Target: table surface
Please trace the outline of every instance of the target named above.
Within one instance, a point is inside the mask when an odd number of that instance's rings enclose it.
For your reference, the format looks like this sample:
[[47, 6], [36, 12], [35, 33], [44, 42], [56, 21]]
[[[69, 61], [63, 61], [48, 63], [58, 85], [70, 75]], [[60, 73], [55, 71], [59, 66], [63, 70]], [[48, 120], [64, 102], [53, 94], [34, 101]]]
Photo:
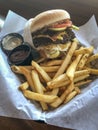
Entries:
[[[71, 17], [74, 23], [78, 25], [84, 24], [94, 13], [97, 21], [98, 21], [98, 1], [96, 0], [89, 0], [85, 1], [69, 0], [49, 0], [47, 3], [47, 0], [29, 0], [24, 2], [24, 0], [4, 0], [0, 0], [0, 15], [3, 15], [5, 17], [7, 14], [8, 10], [11, 10], [24, 17], [28, 19], [35, 16], [36, 15], [41, 12], [50, 9], [59, 8], [66, 9], [71, 15]], [[29, 120], [14, 119], [12, 118], [4, 117], [0, 117], [0, 130], [2, 127], [2, 130], [39, 130], [43, 129], [48, 130], [68, 130], [70, 129], [66, 129], [53, 126], [45, 124], [46, 123], [41, 123]]]
[[25, 120], [12, 118], [4, 117], [0, 117], [0, 130], [1, 130], [2, 127], [2, 130], [70, 130], [70, 129], [58, 127], [46, 124], [42, 122], [38, 122], [29, 120]]
[[79, 25], [84, 24], [94, 13], [98, 22], [98, 0], [86, 0], [88, 1], [80, 0], [61, 0], [63, 1], [59, 0], [48, 0], [48, 3], [47, 0], [28, 0], [24, 2], [24, 0], [7, 0], [7, 3], [6, 0], [0, 0], [0, 14], [6, 16], [9, 9], [10, 10], [11, 10], [24, 17], [28, 19], [33, 17], [37, 15], [38, 13], [42, 13], [41, 12], [46, 10], [58, 8], [67, 10], [70, 13], [72, 21], [76, 24]]

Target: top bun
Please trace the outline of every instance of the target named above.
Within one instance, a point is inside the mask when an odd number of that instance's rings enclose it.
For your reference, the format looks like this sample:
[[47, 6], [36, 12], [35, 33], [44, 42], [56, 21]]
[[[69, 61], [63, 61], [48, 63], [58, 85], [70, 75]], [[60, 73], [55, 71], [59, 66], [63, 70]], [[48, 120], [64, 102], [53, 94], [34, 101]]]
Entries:
[[66, 10], [60, 9], [55, 9], [53, 10], [49, 10], [41, 13], [36, 16], [33, 20], [30, 27], [30, 30], [32, 33], [38, 30], [39, 30], [45, 26], [46, 26], [55, 22], [65, 19], [70, 19], [70, 15]]

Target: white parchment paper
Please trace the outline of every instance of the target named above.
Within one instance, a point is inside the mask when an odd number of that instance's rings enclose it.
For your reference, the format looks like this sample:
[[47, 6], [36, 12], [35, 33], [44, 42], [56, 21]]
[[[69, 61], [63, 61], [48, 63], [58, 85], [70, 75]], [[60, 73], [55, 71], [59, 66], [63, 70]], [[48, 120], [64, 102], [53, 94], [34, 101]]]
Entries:
[[[10, 67], [7, 62], [7, 58], [0, 48], [0, 116], [14, 117], [17, 118], [25, 119], [38, 120], [42, 120], [49, 124], [50, 124], [67, 128], [71, 128], [77, 130], [98, 130], [98, 83], [98, 79], [97, 79], [90, 84], [90, 85], [83, 89], [81, 94], [75, 97], [75, 98], [65, 105], [60, 106], [60, 107], [49, 112], [43, 112], [38, 104], [34, 102], [31, 102], [25, 98], [21, 92], [18, 89], [19, 84], [21, 84], [17, 76], [11, 71]], [[91, 18], [85, 25], [81, 26], [79, 31], [75, 31], [75, 33], [77, 37], [81, 43], [87, 46], [93, 45], [95, 48], [95, 53], [98, 52], [98, 28], [96, 23], [95, 16], [92, 16]], [[5, 21], [4, 26], [0, 34], [0, 38], [1, 38], [8, 33], [15, 32], [21, 33], [22, 35], [25, 24], [27, 21], [26, 19], [11, 11], [9, 11]]]

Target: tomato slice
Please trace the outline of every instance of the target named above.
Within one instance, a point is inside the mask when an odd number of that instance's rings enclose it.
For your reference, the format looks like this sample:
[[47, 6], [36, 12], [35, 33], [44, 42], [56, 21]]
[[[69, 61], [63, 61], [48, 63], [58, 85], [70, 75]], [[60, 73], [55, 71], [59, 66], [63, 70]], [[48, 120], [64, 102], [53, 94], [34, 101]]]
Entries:
[[67, 27], [71, 27], [72, 26], [72, 22], [73, 21], [68, 20], [64, 21], [62, 24], [62, 22], [60, 23], [56, 23], [51, 26], [51, 28], [60, 28]]

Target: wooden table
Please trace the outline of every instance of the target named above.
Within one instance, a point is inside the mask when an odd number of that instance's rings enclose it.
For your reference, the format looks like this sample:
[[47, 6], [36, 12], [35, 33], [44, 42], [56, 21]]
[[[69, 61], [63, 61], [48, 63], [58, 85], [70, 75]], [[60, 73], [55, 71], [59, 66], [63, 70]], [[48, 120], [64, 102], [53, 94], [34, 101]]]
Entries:
[[10, 10], [11, 10], [24, 17], [28, 19], [33, 17], [37, 15], [37, 14], [42, 12], [43, 11], [51, 9], [59, 8], [67, 10], [71, 15], [72, 20], [75, 24], [79, 25], [84, 24], [94, 13], [98, 22], [98, 0], [86, 0], [88, 1], [80, 0], [47, 0], [49, 1], [45, 0], [26, 0], [28, 1], [20, 0], [0, 0], [0, 14], [6, 16], [9, 9]]
[[0, 117], [0, 130], [69, 130], [71, 129], [67, 129], [54, 126], [46, 124], [42, 122], [38, 122], [29, 120], [25, 120], [12, 118], [4, 117]]
[[[89, 0], [85, 1], [81, 0], [80, 1], [76, 0], [48, 0], [50, 1], [44, 0], [26, 0], [28, 1], [20, 0], [0, 0], [0, 14], [4, 16], [4, 18], [7, 14], [8, 10], [11, 10], [24, 17], [28, 19], [35, 16], [36, 15], [41, 12], [50, 9], [59, 8], [66, 9], [71, 15], [72, 21], [77, 25], [81, 25], [88, 21], [90, 17], [94, 14], [95, 14], [97, 22], [98, 20], [98, 1], [96, 0]], [[1, 130], [2, 127], [2, 130], [42, 130], [40, 129], [49, 130], [69, 130], [67, 129], [61, 128], [45, 124], [46, 123], [37, 122], [29, 120], [25, 120], [9, 118], [5, 117], [0, 117], [0, 130]]]

